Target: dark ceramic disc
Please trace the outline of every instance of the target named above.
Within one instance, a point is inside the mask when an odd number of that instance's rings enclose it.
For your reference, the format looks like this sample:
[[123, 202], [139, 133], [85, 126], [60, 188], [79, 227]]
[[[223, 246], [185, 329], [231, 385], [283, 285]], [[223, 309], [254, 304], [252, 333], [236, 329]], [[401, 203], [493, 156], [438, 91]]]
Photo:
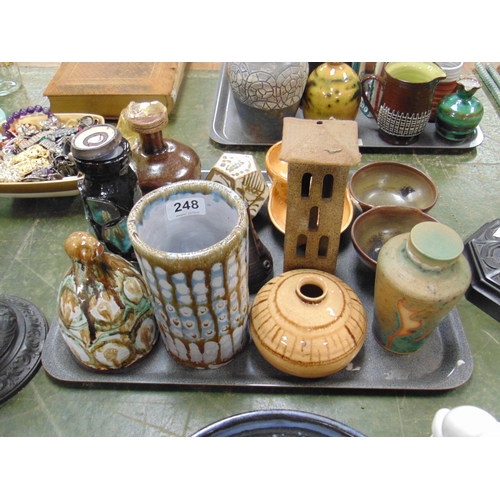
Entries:
[[364, 437], [363, 434], [341, 423], [326, 417], [306, 412], [291, 410], [261, 410], [248, 412], [232, 416], [209, 425], [195, 433], [192, 437]]
[[0, 295], [0, 404], [19, 392], [32, 378], [36, 373], [41, 365], [41, 357], [42, 349], [48, 330], [48, 324], [43, 314], [31, 303], [18, 297], [6, 295]]

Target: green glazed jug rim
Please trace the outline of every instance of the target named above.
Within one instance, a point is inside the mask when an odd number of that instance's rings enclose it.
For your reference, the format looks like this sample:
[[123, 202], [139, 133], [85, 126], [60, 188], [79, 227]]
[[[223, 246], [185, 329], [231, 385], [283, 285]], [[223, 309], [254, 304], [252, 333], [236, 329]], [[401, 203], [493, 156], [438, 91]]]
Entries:
[[413, 84], [424, 83], [424, 84], [442, 80], [446, 78], [446, 73], [436, 64], [432, 62], [390, 62], [385, 66], [385, 70], [391, 77], [404, 82]]

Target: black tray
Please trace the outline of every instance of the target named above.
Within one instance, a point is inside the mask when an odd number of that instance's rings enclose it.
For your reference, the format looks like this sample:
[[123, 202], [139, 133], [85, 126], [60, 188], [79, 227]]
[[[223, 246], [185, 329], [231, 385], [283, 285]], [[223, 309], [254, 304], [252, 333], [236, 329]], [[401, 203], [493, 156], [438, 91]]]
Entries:
[[[448, 150], [448, 152], [458, 152], [471, 149], [480, 145], [484, 137], [479, 125], [474, 132], [461, 142], [448, 141], [440, 137], [436, 132], [434, 123], [428, 123], [417, 142], [408, 146], [400, 146], [388, 144], [380, 138], [376, 121], [367, 117], [360, 111], [357, 116], [359, 143], [360, 150], [367, 148], [406, 150], [413, 149], [431, 152], [442, 150]], [[224, 63], [221, 69], [215, 101], [210, 133], [211, 139], [220, 144], [227, 145], [270, 146], [277, 141], [269, 141], [255, 140], [251, 135], [245, 134], [245, 126], [241, 123], [227, 77]], [[296, 116], [300, 118], [304, 117], [300, 108]]]
[[[396, 355], [384, 349], [375, 341], [372, 331], [374, 273], [361, 263], [351, 243], [349, 229], [342, 234], [336, 275], [350, 285], [358, 295], [365, 307], [369, 323], [366, 341], [358, 355], [347, 368], [326, 378], [311, 380], [294, 377], [280, 372], [265, 361], [252, 342], [229, 365], [213, 370], [199, 370], [188, 368], [175, 362], [168, 354], [160, 339], [151, 353], [136, 364], [118, 373], [106, 373], [94, 372], [78, 363], [63, 341], [56, 319], [52, 323], [42, 352], [42, 363], [48, 374], [59, 381], [78, 383], [124, 384], [176, 386], [268, 387], [324, 389], [395, 389], [440, 390], [455, 388], [465, 383], [472, 376], [473, 360], [457, 309], [453, 309], [427, 341], [419, 352], [408, 355]], [[274, 275], [283, 273], [283, 246], [284, 236], [268, 221], [266, 204], [253, 221], [262, 241], [272, 253], [274, 261]]]

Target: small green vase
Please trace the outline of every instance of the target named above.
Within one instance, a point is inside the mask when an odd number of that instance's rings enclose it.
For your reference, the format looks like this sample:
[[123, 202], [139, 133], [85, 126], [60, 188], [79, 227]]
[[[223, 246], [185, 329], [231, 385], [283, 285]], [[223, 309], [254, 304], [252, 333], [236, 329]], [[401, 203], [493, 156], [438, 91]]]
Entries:
[[464, 78], [457, 81], [458, 88], [456, 92], [444, 97], [437, 106], [435, 123], [437, 133], [448, 140], [457, 141], [462, 141], [477, 128], [483, 116], [484, 110], [482, 103], [473, 94], [481, 87], [481, 83], [477, 80], [473, 78]]

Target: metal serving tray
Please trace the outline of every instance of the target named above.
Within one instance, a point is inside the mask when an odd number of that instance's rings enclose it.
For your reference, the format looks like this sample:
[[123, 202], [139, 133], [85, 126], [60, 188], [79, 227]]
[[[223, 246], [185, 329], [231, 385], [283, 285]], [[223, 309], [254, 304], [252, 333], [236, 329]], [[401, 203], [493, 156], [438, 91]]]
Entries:
[[[376, 121], [365, 116], [362, 112], [358, 112], [357, 118], [358, 126], [359, 146], [361, 150], [371, 148], [382, 149], [408, 150], [413, 149], [428, 152], [443, 150], [450, 152], [459, 152], [479, 146], [485, 137], [479, 125], [471, 135], [461, 142], [448, 141], [440, 137], [436, 132], [434, 123], [428, 123], [417, 142], [408, 146], [400, 146], [388, 144], [380, 138]], [[210, 133], [211, 139], [220, 144], [226, 145], [271, 146], [275, 141], [268, 141], [256, 140], [247, 132], [239, 117], [226, 73], [225, 64], [222, 64], [216, 95]], [[303, 118], [302, 110], [298, 109], [297, 118]]]
[[[375, 340], [371, 330], [373, 311], [373, 299], [374, 273], [361, 263], [351, 243], [349, 229], [342, 234], [336, 275], [350, 285], [358, 295], [365, 307], [369, 323], [366, 341], [358, 355], [346, 369], [322, 379], [303, 379], [284, 374], [267, 363], [262, 357], [252, 342], [228, 365], [214, 370], [196, 370], [176, 363], [169, 355], [160, 338], [151, 353], [134, 365], [119, 372], [102, 373], [92, 371], [77, 362], [63, 341], [56, 319], [52, 322], [42, 353], [42, 364], [51, 377], [61, 382], [81, 384], [93, 384], [158, 385], [167, 387], [188, 386], [251, 387], [327, 389], [381, 389], [444, 390], [455, 388], [465, 383], [472, 376], [473, 358], [456, 308], [445, 318], [420, 351], [409, 355], [396, 355], [382, 348]], [[254, 224], [262, 241], [271, 252], [274, 260], [274, 275], [283, 273], [283, 250], [284, 236], [271, 223], [267, 215], [267, 205], [265, 205], [254, 219]]]

